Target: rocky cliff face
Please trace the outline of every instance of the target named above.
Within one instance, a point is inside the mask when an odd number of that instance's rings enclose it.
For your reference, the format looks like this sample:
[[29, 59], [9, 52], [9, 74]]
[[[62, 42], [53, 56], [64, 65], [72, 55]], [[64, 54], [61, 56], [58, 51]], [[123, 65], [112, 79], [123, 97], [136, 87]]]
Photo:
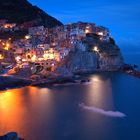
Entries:
[[72, 56], [70, 59], [69, 64], [68, 62], [68, 67], [72, 72], [81, 71], [92, 71], [96, 70], [97, 66], [97, 62], [98, 58], [97, 58], [96, 54], [95, 54], [91, 52], [86, 52], [79, 51], [75, 52], [71, 54]]
[[[82, 43], [85, 43], [85, 47], [86, 47], [85, 51], [83, 51], [79, 49], [77, 49], [73, 52], [72, 53], [68, 63], [67, 64], [68, 69], [69, 69], [73, 72], [85, 72], [102, 71], [112, 71], [119, 70], [122, 66], [124, 64], [122, 55], [121, 54], [119, 47], [115, 44], [115, 42], [112, 43], [111, 41], [106, 42], [102, 42], [98, 40], [93, 38], [86, 38], [86, 40]], [[98, 46], [98, 50], [95, 51], [94, 48], [96, 46]], [[78, 48], [78, 46], [75, 47]]]
[[[99, 69], [102, 70], [110, 71], [114, 70], [118, 70], [123, 66], [124, 62], [123, 63], [123, 58], [119, 49], [117, 46], [112, 46], [112, 48], [108, 48], [113, 50], [108, 51], [110, 50], [106, 51], [108, 52], [103, 52], [99, 55], [98, 60]], [[113, 48], [114, 47], [116, 48]]]
[[36, 21], [36, 24], [39, 25], [43, 25], [47, 27], [53, 27], [57, 25], [62, 25], [62, 23], [56, 19], [50, 16], [46, 13], [36, 6], [31, 5], [27, 0], [0, 0], [0, 19], [6, 19], [10, 22], [19, 23], [19, 24], [30, 21]]

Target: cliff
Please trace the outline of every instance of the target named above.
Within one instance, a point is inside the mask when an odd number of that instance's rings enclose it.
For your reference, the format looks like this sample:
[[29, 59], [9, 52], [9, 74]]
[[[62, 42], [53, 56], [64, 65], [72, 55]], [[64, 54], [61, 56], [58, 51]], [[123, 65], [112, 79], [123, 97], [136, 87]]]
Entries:
[[34, 21], [36, 22], [36, 25], [44, 25], [46, 27], [53, 27], [57, 25], [62, 25], [62, 23], [53, 17], [52, 17], [46, 13], [36, 6], [34, 6], [31, 4], [26, 0], [1, 0], [0, 3], [0, 19], [4, 19], [8, 20], [8, 22], [14, 23], [21, 24], [25, 22]]
[[[85, 50], [83, 50], [79, 49], [79, 44], [77, 44], [75, 51], [71, 53], [69, 60], [67, 63], [67, 68], [71, 71], [75, 73], [80, 72], [86, 72], [103, 71], [115, 71], [120, 69], [123, 65], [124, 64], [122, 55], [119, 48], [115, 43], [111, 37], [108, 42], [103, 42], [96, 38], [96, 39], [93, 37], [87, 37], [83, 42], [84, 47], [85, 45]], [[94, 47], [96, 46], [97, 48]]]

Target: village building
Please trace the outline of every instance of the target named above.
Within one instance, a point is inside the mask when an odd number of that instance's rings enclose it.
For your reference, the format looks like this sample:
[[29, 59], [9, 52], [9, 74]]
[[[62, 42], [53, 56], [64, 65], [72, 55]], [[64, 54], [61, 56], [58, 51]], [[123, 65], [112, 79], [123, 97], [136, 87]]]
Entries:
[[[69, 55], [72, 52], [78, 51], [83, 52], [87, 51], [87, 46], [85, 42], [84, 44], [84, 40], [89, 34], [97, 36], [101, 41], [105, 41], [105, 42], [109, 41], [110, 36], [109, 31], [107, 28], [101, 26], [97, 26], [93, 23], [87, 23], [79, 22], [77, 23], [72, 23], [62, 26], [57, 26], [53, 28], [50, 29], [43, 26], [39, 26], [31, 27], [31, 23], [25, 23], [19, 26], [19, 28], [28, 28], [28, 33], [23, 39], [17, 40], [10, 44], [9, 41], [5, 40], [0, 40], [0, 61], [5, 61], [9, 62], [10, 59], [15, 60], [17, 64], [21, 65], [22, 64], [33, 64], [32, 68], [32, 72], [35, 73], [43, 73], [47, 74], [53, 71], [54, 71], [61, 66], [61, 65]], [[2, 26], [3, 28], [4, 24], [8, 31], [9, 30], [18, 30], [17, 26], [13, 24], [7, 24], [7, 21], [1, 21], [0, 19], [0, 31]], [[93, 50], [94, 51], [98, 51], [98, 50], [95, 46]], [[24, 26], [27, 25], [29, 26]]]

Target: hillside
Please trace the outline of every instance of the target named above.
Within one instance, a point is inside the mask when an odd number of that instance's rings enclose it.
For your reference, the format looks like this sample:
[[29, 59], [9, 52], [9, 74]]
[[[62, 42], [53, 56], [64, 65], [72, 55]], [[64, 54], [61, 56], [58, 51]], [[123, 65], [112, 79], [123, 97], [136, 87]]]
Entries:
[[53, 17], [52, 17], [46, 13], [36, 6], [34, 6], [31, 4], [26, 0], [0, 0], [0, 19], [7, 19], [9, 23], [10, 22], [20, 24], [25, 23], [23, 22], [34, 21], [36, 22], [36, 25], [44, 25], [46, 27], [53, 27], [57, 25], [62, 25], [62, 23]]

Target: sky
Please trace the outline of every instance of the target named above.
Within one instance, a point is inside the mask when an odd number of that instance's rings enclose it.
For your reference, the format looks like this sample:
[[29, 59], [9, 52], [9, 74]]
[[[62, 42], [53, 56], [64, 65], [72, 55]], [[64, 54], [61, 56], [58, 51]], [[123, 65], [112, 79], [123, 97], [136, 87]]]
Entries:
[[83, 21], [96, 23], [97, 25], [101, 25], [109, 28], [111, 33], [112, 37], [114, 37], [118, 45], [122, 46], [135, 46], [140, 47], [140, 0], [28, 0], [34, 5], [36, 5], [52, 16], [56, 18], [65, 24], [71, 22]]

